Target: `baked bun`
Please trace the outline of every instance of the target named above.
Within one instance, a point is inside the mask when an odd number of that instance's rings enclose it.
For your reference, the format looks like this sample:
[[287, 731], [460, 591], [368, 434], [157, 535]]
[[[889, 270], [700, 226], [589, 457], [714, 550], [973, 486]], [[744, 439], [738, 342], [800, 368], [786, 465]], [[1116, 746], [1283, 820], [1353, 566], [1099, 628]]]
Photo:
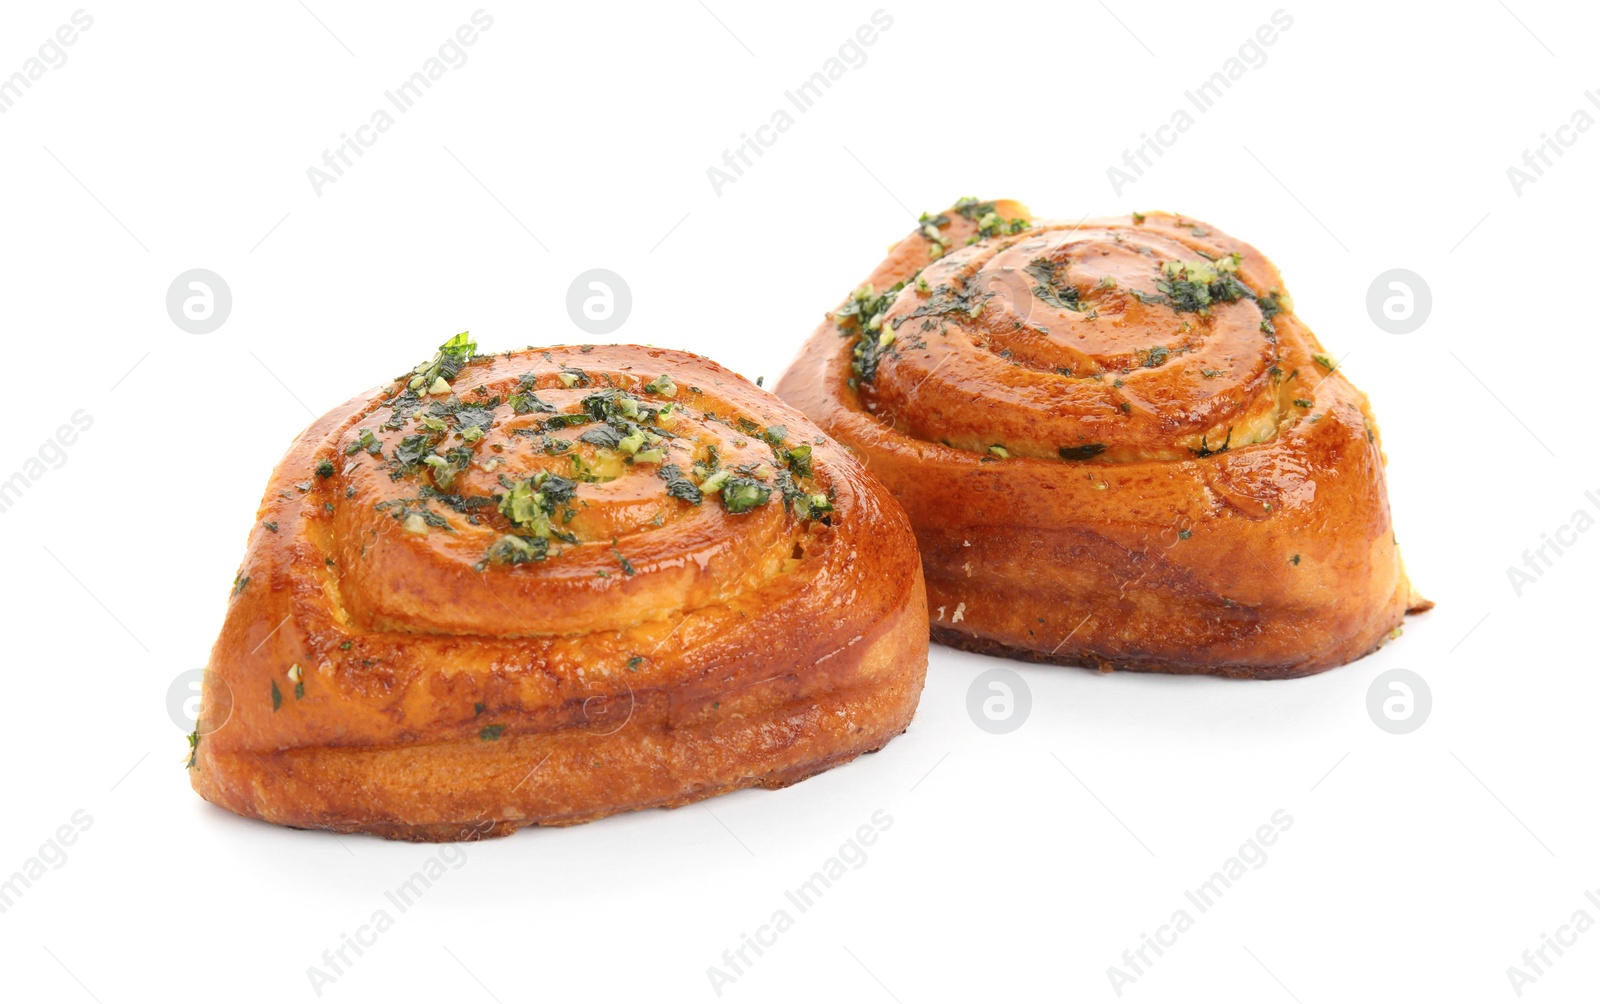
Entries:
[[1100, 668], [1272, 678], [1309, 675], [1370, 653], [1399, 627], [1406, 612], [1427, 608], [1404, 574], [1390, 518], [1378, 432], [1365, 396], [1349, 383], [1296, 315], [1278, 272], [1256, 249], [1200, 222], [1163, 213], [1065, 223], [1034, 221], [1019, 203], [962, 201], [895, 245], [862, 287], [820, 325], [776, 390], [853, 451], [905, 506], [921, 546], [935, 641], [976, 651]]
[[745, 786], [782, 787], [879, 748], [909, 725], [924, 680], [928, 646], [927, 608], [915, 541], [903, 512], [856, 460], [798, 413], [725, 368], [690, 353], [633, 346], [559, 347], [480, 357], [464, 334], [448, 342], [429, 363], [326, 414], [297, 439], [271, 479], [206, 673], [190, 777], [200, 795], [239, 814], [288, 825], [432, 842], [502, 835], [528, 824], [574, 824], [632, 808], [676, 806]]

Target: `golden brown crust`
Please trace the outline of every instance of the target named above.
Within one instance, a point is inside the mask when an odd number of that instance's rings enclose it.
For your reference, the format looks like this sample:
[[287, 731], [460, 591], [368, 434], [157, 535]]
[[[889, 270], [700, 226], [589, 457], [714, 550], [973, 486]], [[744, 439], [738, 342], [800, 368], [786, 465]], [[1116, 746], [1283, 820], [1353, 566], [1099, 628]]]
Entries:
[[1353, 660], [1383, 644], [1408, 612], [1428, 608], [1405, 577], [1390, 520], [1378, 433], [1367, 403], [1295, 315], [1277, 271], [1261, 253], [1201, 222], [1161, 213], [1066, 224], [1032, 220], [1018, 202], [955, 207], [896, 245], [862, 292], [822, 323], [777, 386], [778, 394], [852, 449], [907, 509], [921, 547], [935, 640], [973, 650], [1092, 667], [1271, 678], [1302, 676]]
[[[913, 537], [903, 512], [853, 458], [796, 412], [724, 368], [687, 353], [630, 346], [562, 347], [475, 358], [454, 376], [448, 396], [406, 393], [406, 378], [337, 407], [300, 436], [272, 476], [207, 673], [192, 783], [205, 798], [241, 814], [293, 826], [420, 840], [477, 839], [531, 824], [570, 824], [634, 808], [678, 805], [741, 787], [781, 787], [880, 747], [907, 727], [920, 693], [927, 660], [927, 604]], [[699, 503], [667, 494], [666, 464], [691, 483], [705, 480], [713, 446], [729, 475], [741, 464], [772, 494], [737, 514], [708, 492]], [[577, 482], [542, 521], [496, 503], [542, 471]], [[650, 429], [660, 442], [618, 448], [579, 441], [580, 434], [603, 428]], [[505, 563], [504, 537], [549, 549], [544, 559]], [[639, 422], [603, 408], [611, 388], [646, 410]], [[615, 420], [561, 427], [562, 417], [595, 409]], [[416, 459], [417, 445], [452, 461], [437, 468]], [[676, 387], [645, 390], [663, 372]], [[560, 477], [541, 483], [554, 499]], [[655, 412], [671, 401], [670, 422]]]

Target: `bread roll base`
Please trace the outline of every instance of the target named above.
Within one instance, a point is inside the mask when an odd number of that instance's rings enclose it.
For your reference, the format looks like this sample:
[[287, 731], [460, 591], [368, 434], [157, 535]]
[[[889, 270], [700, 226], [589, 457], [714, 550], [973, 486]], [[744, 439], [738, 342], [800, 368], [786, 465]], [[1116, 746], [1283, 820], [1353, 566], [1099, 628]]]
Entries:
[[881, 683], [789, 700], [767, 708], [737, 708], [739, 701], [764, 702], [762, 694], [730, 699], [731, 713], [711, 721], [673, 725], [670, 697], [641, 694], [627, 726], [506, 737], [493, 745], [471, 738], [427, 745], [380, 748], [308, 747], [268, 753], [234, 752], [210, 757], [207, 770], [194, 772], [195, 787], [205, 799], [239, 814], [297, 828], [366, 833], [414, 842], [446, 842], [504, 836], [528, 825], [567, 826], [635, 809], [674, 808], [744, 788], [780, 789], [879, 749], [907, 729], [921, 692], [926, 666], [921, 587], [919, 582], [902, 615], [877, 638], [838, 658]]

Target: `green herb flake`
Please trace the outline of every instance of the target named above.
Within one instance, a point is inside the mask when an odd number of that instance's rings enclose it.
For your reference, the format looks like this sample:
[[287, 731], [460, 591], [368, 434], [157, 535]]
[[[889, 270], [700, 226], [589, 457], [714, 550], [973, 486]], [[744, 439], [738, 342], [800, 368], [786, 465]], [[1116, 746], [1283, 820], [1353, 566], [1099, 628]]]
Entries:
[[668, 495], [696, 505], [700, 504], [703, 496], [701, 490], [687, 477], [679, 466], [674, 464], [665, 464], [656, 473], [665, 482]]
[[416, 395], [449, 393], [449, 383], [470, 360], [477, 350], [477, 346], [467, 332], [462, 332], [445, 341], [431, 360], [416, 367], [407, 381], [407, 389]]
[[1031, 261], [1023, 270], [1038, 282], [1032, 289], [1033, 295], [1049, 306], [1076, 312], [1084, 309], [1079, 300], [1080, 294], [1076, 287], [1058, 276], [1058, 270], [1063, 266], [1042, 257]]
[[614, 541], [611, 549], [618, 560], [621, 568], [625, 575], [630, 577], [635, 574], [635, 568], [627, 558], [621, 552]]
[[492, 724], [482, 728], [479, 733], [479, 738], [484, 741], [496, 741], [500, 739], [506, 726], [502, 724]]
[[[727, 511], [734, 514], [741, 514], [765, 504], [771, 496], [771, 489], [753, 478], [747, 477], [732, 477], [727, 479], [721, 490], [722, 503]], [[712, 477], [728, 474], [724, 471]]]
[[484, 559], [474, 566], [480, 573], [489, 564], [515, 565], [524, 563], [544, 560], [548, 553], [548, 541], [537, 537], [532, 538], [513, 535], [503, 535], [489, 548]]
[[1215, 449], [1208, 446], [1205, 435], [1203, 435], [1200, 448], [1196, 450], [1190, 450], [1198, 457], [1207, 457], [1225, 452], [1230, 449], [1232, 428], [1228, 429], [1224, 443]]
[[1058, 453], [1063, 460], [1088, 460], [1106, 451], [1106, 444], [1100, 443], [1092, 443], [1071, 447], [1064, 446], [1059, 448]]
[[803, 444], [784, 451], [783, 459], [791, 471], [796, 475], [802, 477], [810, 477], [813, 473], [812, 458], [813, 446], [809, 444]]

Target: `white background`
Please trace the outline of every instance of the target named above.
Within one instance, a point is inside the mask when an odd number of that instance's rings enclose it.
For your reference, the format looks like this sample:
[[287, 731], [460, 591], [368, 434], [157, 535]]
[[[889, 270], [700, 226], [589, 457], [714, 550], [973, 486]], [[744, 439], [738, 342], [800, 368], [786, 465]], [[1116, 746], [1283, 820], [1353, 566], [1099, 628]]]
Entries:
[[[1286, 5], [1294, 25], [1143, 177], [1117, 194], [1105, 172], [1268, 20], [1276, 5], [922, 4], [885, 7], [894, 24], [745, 176], [716, 195], [705, 172], [870, 19], [874, 2], [493, 5], [493, 27], [343, 178], [316, 195], [306, 173], [471, 16], [475, 5], [269, 0], [248, 5], [123, 3], [87, 8], [94, 25], [0, 117], [0, 316], [6, 347], [4, 479], [82, 408], [94, 424], [0, 520], [7, 648], [0, 878], [23, 865], [79, 809], [93, 824], [0, 918], [5, 997], [18, 1000], [316, 1000], [307, 974], [437, 848], [281, 829], [231, 816], [193, 795], [165, 697], [173, 677], [205, 663], [267, 474], [310, 417], [428, 356], [447, 335], [469, 328], [485, 350], [588, 340], [566, 314], [566, 286], [585, 268], [614, 269], [632, 286], [634, 312], [614, 338], [690, 349], [772, 382], [816, 323], [914, 222], [962, 195], [1018, 198], [1047, 218], [1167, 207], [1253, 242], [1278, 262], [1302, 316], [1372, 399], [1384, 433], [1395, 522], [1414, 581], [1440, 605], [1373, 658], [1304, 681], [1245, 683], [1011, 665], [1032, 690], [1032, 716], [1012, 735], [987, 735], [967, 717], [967, 687], [997, 661], [935, 648], [916, 721], [883, 752], [794, 787], [469, 846], [464, 860], [322, 994], [326, 1000], [717, 1000], [707, 974], [879, 809], [894, 820], [866, 857], [721, 994], [743, 1001], [1117, 1000], [1107, 973], [1280, 808], [1294, 820], [1269, 853], [1122, 995], [1140, 1001], [1516, 1000], [1506, 969], [1569, 919], [1599, 882], [1593, 623], [1600, 534], [1587, 533], [1518, 597], [1506, 572], [1600, 494], [1588, 373], [1595, 335], [1593, 225], [1600, 128], [1581, 134], [1543, 178], [1516, 193], [1505, 170], [1587, 104], [1595, 10], [1540, 0]], [[1419, 671], [1432, 687], [1432, 717], [1409, 736], [1380, 732], [1365, 711], [1369, 683], [1393, 666]], [[163, 306], [172, 278], [197, 266], [223, 275], [235, 299], [227, 324], [208, 336], [179, 331]], [[1371, 279], [1401, 266], [1431, 285], [1433, 314], [1415, 334], [1384, 334], [1364, 306]], [[11, 2], [0, 13], [0, 76], [19, 70], [75, 7]], [[1600, 933], [1589, 931], [1523, 995], [1573, 1001], [1600, 983]]]

